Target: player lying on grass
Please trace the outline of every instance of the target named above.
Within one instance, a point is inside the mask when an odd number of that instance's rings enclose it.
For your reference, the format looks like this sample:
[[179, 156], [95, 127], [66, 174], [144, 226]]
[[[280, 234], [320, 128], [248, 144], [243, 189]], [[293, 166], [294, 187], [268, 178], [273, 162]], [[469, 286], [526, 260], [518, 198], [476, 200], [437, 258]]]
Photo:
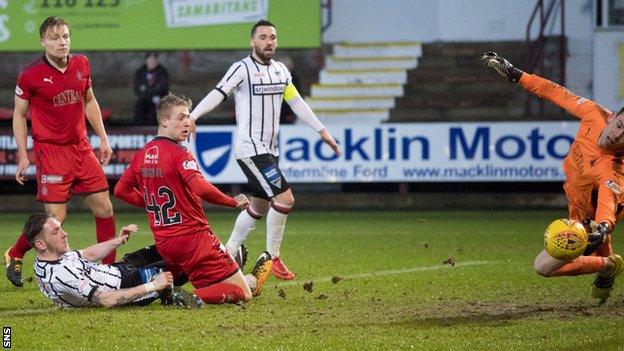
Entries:
[[[171, 272], [162, 272], [164, 264], [154, 249], [147, 248], [125, 255], [123, 261], [111, 264], [99, 264], [95, 263], [126, 242], [130, 234], [136, 232], [138, 228], [133, 224], [126, 226], [121, 229], [118, 237], [80, 250], [69, 250], [68, 236], [58, 220], [44, 213], [35, 213], [29, 217], [24, 226], [24, 233], [37, 254], [34, 264], [36, 278], [42, 293], [56, 303], [63, 307], [78, 307], [101, 306], [109, 307], [127, 304], [146, 305], [159, 298], [166, 304], [174, 304], [179, 306], [202, 307], [201, 300], [194, 300], [190, 294], [178, 288], [173, 291], [169, 288], [175, 283]], [[181, 279], [178, 283], [183, 284], [185, 279]]]
[[[541, 77], [524, 72], [514, 67], [510, 62], [493, 52], [487, 52], [481, 58], [483, 65], [491, 68], [510, 81], [518, 84], [526, 90], [543, 99], [550, 101], [581, 120], [577, 134], [563, 163], [565, 177], [564, 188], [568, 201], [569, 218], [585, 224], [590, 231], [589, 242], [584, 254], [571, 262], [556, 260], [543, 251], [535, 259], [535, 268], [538, 274], [545, 277], [597, 273], [591, 295], [603, 302], [609, 297], [616, 276], [621, 273], [624, 263], [620, 256], [613, 254], [610, 235], [616, 223], [616, 212], [624, 183], [621, 158], [613, 152], [615, 146], [605, 150], [599, 143], [602, 134], [607, 135], [610, 127], [606, 129], [607, 122], [623, 118], [624, 109], [617, 114], [588, 99], [577, 96], [564, 87]], [[598, 224], [589, 229], [589, 223], [593, 218]], [[596, 206], [592, 202], [592, 194], [596, 194]]]

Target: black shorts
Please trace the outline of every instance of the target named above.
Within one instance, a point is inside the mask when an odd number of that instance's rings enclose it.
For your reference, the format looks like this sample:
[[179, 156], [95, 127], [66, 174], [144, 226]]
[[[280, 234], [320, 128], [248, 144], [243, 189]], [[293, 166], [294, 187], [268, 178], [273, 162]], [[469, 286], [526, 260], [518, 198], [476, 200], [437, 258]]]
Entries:
[[[149, 278], [150, 274], [154, 274], [158, 271], [166, 271], [167, 269], [162, 257], [155, 248], [155, 245], [151, 245], [127, 254], [123, 257], [122, 261], [111, 264], [120, 270], [121, 276], [121, 281], [120, 288], [131, 288], [146, 283]], [[180, 286], [189, 281], [187, 275], [182, 275], [174, 279], [174, 286]]]
[[278, 159], [274, 156], [270, 154], [261, 154], [247, 158], [239, 159], [237, 161], [248, 180], [249, 189], [251, 196], [266, 199], [270, 199], [277, 195], [287, 191], [290, 187], [278, 166]]

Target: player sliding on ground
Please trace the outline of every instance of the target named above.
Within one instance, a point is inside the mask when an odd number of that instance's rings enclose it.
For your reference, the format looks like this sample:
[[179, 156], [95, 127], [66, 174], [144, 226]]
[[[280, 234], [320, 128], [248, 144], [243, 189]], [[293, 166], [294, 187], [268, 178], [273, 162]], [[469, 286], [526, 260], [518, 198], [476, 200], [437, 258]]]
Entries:
[[[124, 256], [123, 261], [111, 264], [99, 264], [95, 263], [126, 242], [131, 234], [137, 231], [137, 226], [133, 224], [121, 228], [119, 237], [93, 245], [81, 250], [69, 250], [68, 235], [61, 226], [61, 222], [45, 213], [35, 213], [29, 217], [24, 226], [24, 234], [32, 247], [36, 250], [37, 254], [34, 264], [34, 268], [38, 284], [42, 293], [56, 303], [63, 307], [88, 307], [101, 306], [110, 307], [127, 304], [144, 306], [159, 298], [165, 303], [179, 306], [201, 308], [203, 304], [201, 300], [195, 299], [188, 293], [178, 288], [174, 290], [168, 288], [175, 283], [171, 272], [164, 272], [165, 266], [161, 258], [153, 248], [144, 248]], [[182, 277], [178, 285], [183, 285], [187, 277]]]
[[[493, 52], [488, 52], [481, 57], [482, 63], [510, 81], [518, 84], [526, 90], [561, 107], [581, 121], [577, 134], [563, 163], [563, 168], [566, 178], [563, 185], [568, 201], [569, 218], [585, 224], [589, 232], [589, 242], [583, 255], [570, 262], [554, 259], [544, 250], [537, 255], [534, 265], [536, 272], [544, 277], [561, 276], [568, 276], [597, 273], [591, 292], [591, 296], [603, 302], [609, 297], [616, 277], [623, 271], [624, 263], [620, 255], [613, 254], [610, 234], [613, 230], [616, 222], [616, 210], [623, 190], [622, 161], [612, 150], [616, 148], [612, 145], [608, 150], [600, 146], [601, 133], [609, 134], [610, 128], [604, 129], [610, 120], [623, 118], [624, 109], [617, 114], [588, 99], [577, 96], [565, 88], [544, 78], [524, 72], [514, 67], [510, 62]], [[597, 194], [596, 207], [592, 204], [592, 194]], [[598, 224], [589, 229], [590, 220], [595, 220]]]
[[133, 205], [145, 208], [158, 251], [175, 277], [185, 273], [195, 288], [195, 294], [205, 302], [218, 304], [228, 302], [248, 301], [259, 294], [271, 270], [271, 258], [257, 261], [251, 275], [243, 276], [239, 266], [213, 233], [202, 208], [202, 199], [215, 204], [243, 209], [250, 204], [244, 194], [233, 198], [224, 194], [204, 179], [193, 156], [179, 143], [187, 139], [190, 125], [189, 116], [190, 101], [170, 94], [161, 99], [157, 107], [158, 135], [136, 154], [128, 168], [124, 173], [115, 188], [115, 196]]

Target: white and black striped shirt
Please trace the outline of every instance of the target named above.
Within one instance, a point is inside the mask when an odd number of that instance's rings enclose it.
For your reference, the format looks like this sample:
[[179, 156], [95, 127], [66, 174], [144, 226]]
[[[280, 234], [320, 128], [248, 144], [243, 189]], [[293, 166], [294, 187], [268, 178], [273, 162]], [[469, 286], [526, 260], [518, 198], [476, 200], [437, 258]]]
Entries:
[[121, 274], [118, 268], [114, 266], [94, 263], [83, 259], [79, 251], [68, 251], [59, 260], [53, 261], [35, 260], [34, 267], [36, 278], [42, 293], [55, 302], [64, 307], [100, 306], [91, 299], [96, 291], [107, 291], [119, 289], [121, 282]]
[[271, 60], [269, 65], [265, 65], [255, 60], [251, 56], [247, 56], [230, 67], [215, 89], [220, 92], [226, 97], [234, 91], [237, 125], [237, 138], [235, 146], [235, 157], [239, 159], [267, 153], [278, 156], [277, 136], [278, 136], [281, 107], [285, 88], [292, 80], [291, 74], [281, 62]]

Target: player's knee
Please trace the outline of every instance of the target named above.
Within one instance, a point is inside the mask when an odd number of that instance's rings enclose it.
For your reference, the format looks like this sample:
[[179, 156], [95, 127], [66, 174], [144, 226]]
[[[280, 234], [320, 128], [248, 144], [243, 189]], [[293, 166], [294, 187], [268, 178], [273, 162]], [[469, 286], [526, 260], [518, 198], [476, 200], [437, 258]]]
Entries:
[[273, 201], [273, 205], [276, 205], [282, 207], [292, 208], [294, 205], [294, 197], [291, 191], [284, 193], [274, 197]]
[[59, 222], [63, 223], [66, 217], [66, 209], [56, 208], [54, 209], [46, 209], [47, 214], [52, 217], [59, 221]]
[[97, 217], [102, 218], [107, 218], [112, 216], [113, 214], [113, 209], [112, 204], [109, 199], [106, 201], [102, 201], [96, 205], [92, 206], [91, 210], [93, 214]]
[[257, 206], [251, 205], [246, 209], [247, 213], [253, 217], [254, 219], [258, 220], [265, 216], [267, 214], [268, 210], [268, 206], [266, 207], [257, 208]]

